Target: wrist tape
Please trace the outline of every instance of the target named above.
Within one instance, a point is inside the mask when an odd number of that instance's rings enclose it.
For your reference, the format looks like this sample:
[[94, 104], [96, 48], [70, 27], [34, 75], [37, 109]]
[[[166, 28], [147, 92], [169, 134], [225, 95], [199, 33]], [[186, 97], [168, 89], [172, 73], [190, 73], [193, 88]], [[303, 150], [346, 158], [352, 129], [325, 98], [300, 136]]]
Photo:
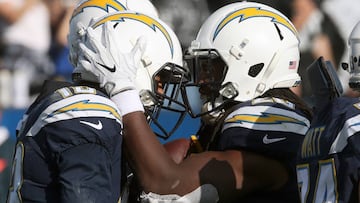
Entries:
[[128, 90], [119, 93], [110, 98], [116, 105], [120, 111], [120, 113], [122, 116], [126, 116], [125, 115], [133, 112], [140, 111], [144, 112], [144, 108], [142, 102], [141, 102], [139, 94], [137, 90]]

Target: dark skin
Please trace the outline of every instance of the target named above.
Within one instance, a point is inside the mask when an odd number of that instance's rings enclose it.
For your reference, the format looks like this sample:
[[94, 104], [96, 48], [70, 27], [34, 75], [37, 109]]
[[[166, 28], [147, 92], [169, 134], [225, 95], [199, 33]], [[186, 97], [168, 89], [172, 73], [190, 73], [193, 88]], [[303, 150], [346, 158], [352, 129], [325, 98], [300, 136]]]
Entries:
[[166, 150], [175, 162], [175, 163], [179, 163], [183, 161], [183, 160], [186, 156], [189, 149], [190, 145], [191, 144], [189, 139], [181, 138], [171, 141], [168, 142], [163, 145]]
[[[200, 186], [209, 183], [216, 187], [219, 194], [220, 202], [230, 202], [238, 199], [245, 195], [258, 190], [268, 191], [275, 190], [285, 184], [288, 178], [287, 171], [283, 165], [279, 162], [250, 152], [236, 150], [220, 151], [210, 151], [194, 154], [192, 154], [181, 162], [176, 163], [173, 158], [162, 144], [158, 140], [152, 131], [147, 122], [143, 112], [134, 112], [128, 114], [123, 117], [124, 127], [124, 138], [125, 144], [129, 157], [129, 161], [137, 175], [141, 185], [145, 192], [151, 192], [159, 194], [173, 194], [184, 195], [194, 190]], [[273, 172], [269, 177], [268, 171]]]

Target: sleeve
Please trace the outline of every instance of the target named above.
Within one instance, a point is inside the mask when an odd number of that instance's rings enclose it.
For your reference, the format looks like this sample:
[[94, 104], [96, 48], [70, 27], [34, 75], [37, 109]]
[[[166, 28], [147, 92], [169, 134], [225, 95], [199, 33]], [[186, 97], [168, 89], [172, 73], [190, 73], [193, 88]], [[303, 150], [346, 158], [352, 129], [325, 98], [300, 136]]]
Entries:
[[58, 163], [59, 169], [59, 180], [61, 191], [61, 202], [91, 202], [98, 203], [111, 202], [112, 191], [111, 190], [111, 160], [109, 154], [103, 146], [96, 144], [84, 144], [70, 148], [62, 153], [59, 157]]
[[356, 156], [360, 161], [360, 151], [359, 147], [360, 143], [360, 132], [356, 132], [354, 135], [350, 136], [349, 135], [349, 139], [347, 141], [351, 147], [352, 150], [355, 157]]

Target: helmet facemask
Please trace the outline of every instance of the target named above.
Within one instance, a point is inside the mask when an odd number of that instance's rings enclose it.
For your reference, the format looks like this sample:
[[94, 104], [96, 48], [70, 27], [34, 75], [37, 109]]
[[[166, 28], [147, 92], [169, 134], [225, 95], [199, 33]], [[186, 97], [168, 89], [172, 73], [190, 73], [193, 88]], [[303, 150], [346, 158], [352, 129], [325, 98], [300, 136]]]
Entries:
[[149, 123], [155, 133], [164, 140], [168, 139], [177, 129], [185, 118], [187, 112], [187, 108], [183, 101], [180, 87], [189, 81], [189, 71], [181, 66], [171, 63], [165, 63], [152, 77], [153, 91], [147, 90], [140, 90], [140, 97], [145, 109], [145, 113]]
[[351, 33], [348, 41], [349, 49], [349, 55], [350, 53], [349, 60], [349, 65], [348, 70], [350, 74], [349, 85], [349, 87], [357, 91], [360, 91], [360, 22], [358, 22], [356, 26], [353, 29]]
[[[214, 49], [194, 49], [190, 51], [192, 52], [185, 55], [185, 59], [192, 73], [192, 82], [185, 84], [182, 89], [183, 96], [189, 109], [189, 114], [193, 117], [199, 117], [209, 113], [218, 114], [223, 109], [225, 104], [237, 96], [237, 92], [230, 82], [223, 85], [223, 82], [228, 70], [228, 66], [220, 56], [218, 52]], [[204, 104], [201, 109], [189, 99], [193, 100], [194, 95], [190, 94], [195, 91], [200, 93], [200, 99], [197, 100]]]

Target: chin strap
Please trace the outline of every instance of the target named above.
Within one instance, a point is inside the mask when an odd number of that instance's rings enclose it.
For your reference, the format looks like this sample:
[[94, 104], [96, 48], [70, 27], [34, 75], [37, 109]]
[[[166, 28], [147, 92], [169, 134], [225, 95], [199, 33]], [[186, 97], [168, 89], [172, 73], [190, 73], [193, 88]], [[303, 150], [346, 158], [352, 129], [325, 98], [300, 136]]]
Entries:
[[224, 122], [227, 116], [236, 109], [238, 108], [241, 103], [236, 103], [230, 102], [232, 103], [228, 103], [224, 109], [226, 109], [224, 113], [220, 114], [214, 121], [214, 122], [209, 123], [205, 123], [203, 120], [200, 128], [196, 134], [197, 139], [192, 140], [192, 143], [197, 142], [199, 142], [190, 146], [188, 153], [188, 155], [192, 153], [199, 153], [198, 149], [200, 149], [199, 145], [198, 147], [198, 143], [200, 144], [202, 151], [205, 151], [214, 150], [216, 147], [217, 142], [221, 133], [221, 130]]

